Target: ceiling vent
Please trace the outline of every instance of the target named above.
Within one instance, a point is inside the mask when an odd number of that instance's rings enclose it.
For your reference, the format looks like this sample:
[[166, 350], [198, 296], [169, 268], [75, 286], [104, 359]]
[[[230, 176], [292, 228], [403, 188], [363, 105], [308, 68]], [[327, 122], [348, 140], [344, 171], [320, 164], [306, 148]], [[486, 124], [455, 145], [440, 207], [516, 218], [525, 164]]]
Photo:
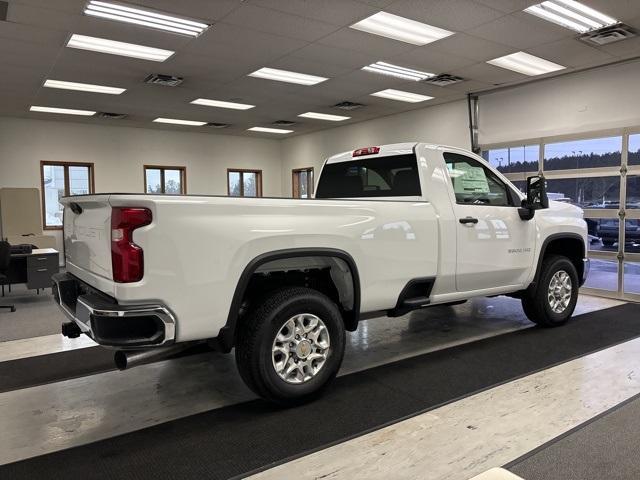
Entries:
[[7, 20], [8, 6], [8, 2], [4, 1], [0, 1], [0, 21], [5, 21]]
[[272, 123], [272, 125], [277, 126], [292, 126], [296, 124], [296, 122], [287, 120], [277, 120]]
[[344, 101], [334, 105], [333, 107], [348, 111], [359, 109], [359, 108], [364, 107], [364, 105], [359, 103], [348, 101]]
[[428, 78], [423, 82], [442, 87], [447, 86], [454, 84], [459, 83], [465, 80], [464, 78], [457, 76], [449, 74], [443, 73], [445, 74], [441, 74]]
[[208, 126], [217, 129], [222, 129], [226, 128], [230, 126], [230, 124], [224, 123], [211, 122], [206, 124]]
[[96, 116], [99, 118], [112, 119], [123, 119], [127, 117], [128, 116], [127, 114], [108, 112], [98, 112]]
[[599, 46], [610, 44], [634, 37], [637, 35], [633, 28], [620, 22], [619, 24], [614, 25], [590, 32], [584, 34], [578, 37], [579, 39], [587, 43]]
[[175, 87], [179, 85], [183, 82], [183, 77], [179, 77], [175, 76], [158, 74], [151, 74], [145, 78], [144, 82], [148, 84]]

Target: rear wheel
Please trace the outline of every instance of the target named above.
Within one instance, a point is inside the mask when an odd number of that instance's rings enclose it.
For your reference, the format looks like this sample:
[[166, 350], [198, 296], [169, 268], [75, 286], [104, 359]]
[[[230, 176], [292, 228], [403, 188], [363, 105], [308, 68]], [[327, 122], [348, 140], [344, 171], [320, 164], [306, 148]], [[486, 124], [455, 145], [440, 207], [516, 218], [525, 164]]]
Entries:
[[551, 255], [543, 260], [540, 276], [534, 289], [526, 291], [522, 298], [522, 303], [525, 314], [531, 321], [542, 326], [550, 327], [562, 325], [568, 321], [574, 311], [577, 301], [579, 283], [576, 268], [570, 260], [563, 256]]
[[257, 308], [250, 312], [239, 328], [236, 350], [236, 359], [240, 373], [244, 381], [255, 393], [264, 398], [282, 404], [299, 404], [315, 398], [335, 377], [341, 365], [345, 346], [345, 332], [341, 314], [336, 304], [323, 294], [311, 289], [299, 287], [292, 287], [277, 291], [267, 297]]

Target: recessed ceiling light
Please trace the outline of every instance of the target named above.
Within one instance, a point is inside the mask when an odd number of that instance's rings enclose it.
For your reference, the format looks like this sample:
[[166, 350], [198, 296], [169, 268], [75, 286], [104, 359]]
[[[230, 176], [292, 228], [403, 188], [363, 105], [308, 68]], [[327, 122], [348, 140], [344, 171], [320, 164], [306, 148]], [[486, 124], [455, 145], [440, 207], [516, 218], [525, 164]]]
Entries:
[[249, 74], [248, 76], [267, 79], [277, 81], [306, 85], [314, 85], [322, 82], [328, 80], [328, 78], [294, 72], [271, 68], [262, 68]]
[[175, 53], [174, 51], [121, 42], [95, 37], [73, 34], [67, 43], [67, 47], [104, 53], [130, 57], [159, 62], [163, 62]]
[[398, 66], [384, 62], [379, 61], [364, 67], [363, 66], [362, 70], [409, 80], [420, 81], [434, 76], [434, 74]]
[[618, 23], [619, 21], [611, 17], [574, 0], [551, 0], [526, 8], [524, 11], [561, 26], [583, 33]]
[[70, 90], [91, 92], [95, 93], [112, 94], [117, 95], [123, 93], [127, 89], [121, 88], [81, 83], [47, 79], [43, 86], [48, 88], [52, 88]]
[[557, 64], [533, 55], [521, 51], [515, 53], [487, 61], [487, 63], [503, 68], [527, 75], [532, 76], [548, 73], [566, 68], [566, 67]]
[[270, 133], [283, 134], [292, 133], [293, 131], [294, 130], [280, 129], [275, 128], [259, 127], [252, 127], [247, 130], [250, 131], [261, 132]]
[[91, 0], [85, 8], [84, 12], [86, 15], [144, 26], [180, 34], [196, 37], [205, 31], [209, 26], [208, 24], [190, 19], [182, 18], [168, 15], [150, 10], [115, 3]]
[[385, 98], [400, 101], [412, 103], [416, 103], [432, 99], [434, 97], [403, 91], [392, 89], [386, 89], [372, 94], [370, 95]]
[[342, 121], [350, 119], [352, 117], [328, 114], [313, 112], [308, 112], [298, 115], [299, 117], [315, 119], [331, 121]]
[[416, 45], [425, 45], [432, 42], [454, 34], [453, 32], [406, 18], [381, 11], [350, 26], [351, 28]]
[[38, 106], [31, 106], [30, 111], [47, 113], [64, 114], [86, 116], [91, 116], [95, 114], [95, 111], [91, 111], [74, 109], [61, 108]]
[[157, 118], [152, 121], [158, 123], [176, 124], [179, 125], [198, 126], [202, 126], [207, 124], [207, 122], [196, 121], [176, 119], [164, 118]]
[[216, 100], [202, 98], [198, 98], [190, 103], [194, 104], [222, 108], [241, 110], [247, 110], [255, 107], [255, 105], [244, 104], [240, 103], [229, 102]]

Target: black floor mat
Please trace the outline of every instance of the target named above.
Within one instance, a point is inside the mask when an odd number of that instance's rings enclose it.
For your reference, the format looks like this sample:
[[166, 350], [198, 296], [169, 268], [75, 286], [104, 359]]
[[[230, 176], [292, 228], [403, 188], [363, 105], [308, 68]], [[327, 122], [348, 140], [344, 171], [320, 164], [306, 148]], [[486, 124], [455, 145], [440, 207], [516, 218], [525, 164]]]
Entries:
[[114, 352], [99, 346], [79, 349], [7, 361], [0, 363], [0, 392], [4, 392], [93, 374], [115, 369], [113, 358]]
[[367, 432], [457, 399], [594, 351], [640, 336], [640, 305], [629, 304], [583, 315], [561, 328], [553, 329], [531, 328], [411, 358], [338, 378], [326, 395], [309, 405], [289, 410], [280, 410], [259, 400], [206, 412], [91, 444], [38, 457], [0, 467], [0, 477], [15, 480], [86, 478], [99, 479], [222, 479], [243, 475]]
[[640, 458], [637, 454], [638, 450], [640, 426], [640, 395], [636, 396], [606, 412], [509, 464], [508, 469], [527, 480], [634, 480], [640, 478]]

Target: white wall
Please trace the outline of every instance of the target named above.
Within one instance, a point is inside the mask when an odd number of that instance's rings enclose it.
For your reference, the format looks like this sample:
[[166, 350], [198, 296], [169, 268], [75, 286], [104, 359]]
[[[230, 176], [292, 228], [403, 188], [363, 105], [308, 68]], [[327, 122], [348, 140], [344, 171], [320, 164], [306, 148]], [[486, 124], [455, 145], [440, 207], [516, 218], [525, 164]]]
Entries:
[[481, 96], [479, 110], [479, 140], [481, 145], [569, 134], [578, 134], [598, 130], [618, 128], [640, 125], [640, 62], [634, 62], [605, 67], [546, 80]]
[[458, 101], [403, 113], [290, 138], [282, 141], [282, 195], [291, 196], [291, 170], [295, 168], [314, 167], [317, 176], [325, 159], [334, 154], [362, 147], [396, 142], [419, 141], [437, 143], [465, 148], [470, 148], [470, 140], [468, 124], [468, 114], [466, 101]]
[[[280, 142], [275, 140], [200, 133], [104, 126], [74, 123], [0, 117], [0, 187], [40, 187], [40, 161], [93, 162], [95, 167], [95, 182], [96, 192], [144, 192], [143, 164], [187, 166], [187, 189], [190, 194], [227, 194], [226, 169], [233, 167], [262, 169], [264, 195], [278, 196], [282, 193]], [[50, 231], [59, 241], [60, 235]]]

